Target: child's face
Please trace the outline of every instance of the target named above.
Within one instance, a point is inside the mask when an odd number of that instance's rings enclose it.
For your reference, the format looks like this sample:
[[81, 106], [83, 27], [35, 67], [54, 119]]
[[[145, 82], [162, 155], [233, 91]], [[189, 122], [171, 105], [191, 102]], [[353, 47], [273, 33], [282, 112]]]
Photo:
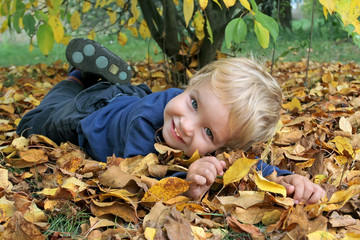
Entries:
[[201, 155], [202, 154], [210, 153], [224, 146], [230, 138], [230, 134], [228, 126], [229, 116], [229, 109], [223, 105], [206, 83], [204, 83], [189, 89], [171, 100], [166, 106], [164, 112], [164, 124], [162, 133], [165, 140], [168, 145], [173, 148], [183, 150], [187, 156], [191, 156], [197, 149]]

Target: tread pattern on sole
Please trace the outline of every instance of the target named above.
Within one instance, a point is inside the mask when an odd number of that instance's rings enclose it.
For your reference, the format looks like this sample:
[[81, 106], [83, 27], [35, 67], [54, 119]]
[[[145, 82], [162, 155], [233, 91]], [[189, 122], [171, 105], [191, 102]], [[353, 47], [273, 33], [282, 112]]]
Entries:
[[131, 75], [131, 68], [126, 62], [106, 48], [102, 45], [96, 42], [89, 39], [78, 38], [70, 41], [66, 50], [66, 57], [70, 64], [76, 68], [84, 72], [98, 75], [104, 79], [113, 83], [120, 84], [125, 84], [130, 83]]

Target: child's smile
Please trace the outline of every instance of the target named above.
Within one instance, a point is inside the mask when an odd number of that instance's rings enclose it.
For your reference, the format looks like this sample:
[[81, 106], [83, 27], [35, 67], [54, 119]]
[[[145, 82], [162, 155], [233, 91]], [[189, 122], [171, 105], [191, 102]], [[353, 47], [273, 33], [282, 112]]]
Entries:
[[225, 145], [230, 138], [230, 133], [228, 124], [229, 118], [229, 109], [223, 105], [207, 84], [199, 84], [201, 85], [189, 89], [171, 100], [166, 106], [164, 112], [164, 117], [163, 136], [167, 144], [174, 148], [183, 150], [187, 156], [191, 156], [197, 149], [201, 155], [202, 154], [210, 153]]

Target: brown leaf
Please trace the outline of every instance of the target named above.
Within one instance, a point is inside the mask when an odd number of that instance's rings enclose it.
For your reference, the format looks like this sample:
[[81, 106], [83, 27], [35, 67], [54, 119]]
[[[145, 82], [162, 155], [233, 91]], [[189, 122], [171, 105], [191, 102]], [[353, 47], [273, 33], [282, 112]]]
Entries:
[[125, 188], [130, 192], [134, 193], [139, 192], [139, 188], [138, 184], [141, 183], [140, 179], [123, 171], [122, 171], [120, 167], [112, 166], [99, 176], [99, 182], [103, 185], [108, 187], [117, 188]]
[[112, 202], [101, 202], [95, 201], [93, 200], [90, 205], [91, 212], [96, 216], [99, 217], [106, 214], [112, 214], [123, 219], [128, 222], [138, 223], [138, 218], [137, 220], [136, 212], [133, 207], [126, 203]]
[[48, 157], [45, 155], [44, 151], [36, 149], [30, 149], [30, 150], [22, 152], [19, 154], [22, 160], [26, 161], [26, 162], [39, 164], [44, 163], [48, 161]]
[[168, 214], [170, 210], [170, 207], [165, 206], [162, 202], [157, 202], [151, 209], [149, 213], [144, 217], [143, 222], [143, 226], [144, 230], [146, 227], [153, 227], [157, 225], [161, 226], [162, 227], [165, 221], [165, 218]]
[[227, 223], [232, 230], [239, 233], [248, 233], [260, 236], [262, 235], [259, 228], [249, 224], [243, 224], [238, 221], [234, 216], [231, 216], [226, 218]]
[[188, 240], [193, 239], [193, 237], [190, 223], [181, 215], [181, 213], [174, 208], [173, 207], [170, 213], [167, 217], [166, 217], [164, 225], [165, 228], [168, 236], [170, 240]]
[[16, 212], [12, 217], [8, 223], [4, 233], [0, 237], [4, 240], [23, 240], [27, 239], [36, 240], [42, 240], [46, 238], [41, 234], [41, 233], [39, 229], [32, 223], [31, 223], [24, 219], [23, 215], [19, 212]]
[[354, 225], [357, 223], [356, 220], [349, 215], [339, 215], [335, 210], [331, 215], [329, 221], [333, 228], [334, 227], [346, 227], [350, 225]]

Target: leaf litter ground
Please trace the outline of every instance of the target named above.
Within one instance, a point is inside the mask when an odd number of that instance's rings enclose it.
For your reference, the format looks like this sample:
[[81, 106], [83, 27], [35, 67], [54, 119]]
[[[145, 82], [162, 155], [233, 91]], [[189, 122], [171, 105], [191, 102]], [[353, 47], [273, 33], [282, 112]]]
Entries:
[[[218, 178], [210, 191], [199, 201], [192, 201], [180, 194], [187, 190], [189, 182], [173, 177], [160, 179], [169, 172], [186, 171], [188, 166], [199, 157], [196, 153], [189, 159], [178, 151], [156, 143], [158, 153], [126, 159], [109, 156], [107, 164], [92, 160], [76, 146], [69, 143], [56, 144], [44, 136], [34, 135], [27, 139], [15, 134], [15, 129], [22, 115], [37, 106], [48, 91], [58, 82], [66, 78], [67, 65], [57, 62], [51, 66], [43, 65], [10, 67], [1, 69], [0, 82], [0, 142], [1, 156], [0, 179], [0, 237], [4, 239], [191, 239], [360, 239], [360, 233], [360, 149], [359, 125], [360, 121], [360, 70], [358, 65], [351, 63], [312, 63], [309, 71], [310, 87], [304, 87], [306, 62], [281, 62], [275, 66], [273, 74], [280, 82], [284, 93], [282, 118], [272, 142], [254, 146], [249, 152], [237, 151], [217, 152], [217, 158], [233, 163], [222, 179]], [[320, 203], [307, 206], [302, 203], [295, 205], [290, 197], [283, 198], [284, 189], [271, 181], [271, 176], [266, 179], [253, 169], [255, 156], [260, 156], [269, 163], [305, 176], [320, 184], [328, 193]], [[161, 63], [134, 63], [134, 85], [144, 81], [156, 92], [169, 87], [165, 79], [168, 75]]]

